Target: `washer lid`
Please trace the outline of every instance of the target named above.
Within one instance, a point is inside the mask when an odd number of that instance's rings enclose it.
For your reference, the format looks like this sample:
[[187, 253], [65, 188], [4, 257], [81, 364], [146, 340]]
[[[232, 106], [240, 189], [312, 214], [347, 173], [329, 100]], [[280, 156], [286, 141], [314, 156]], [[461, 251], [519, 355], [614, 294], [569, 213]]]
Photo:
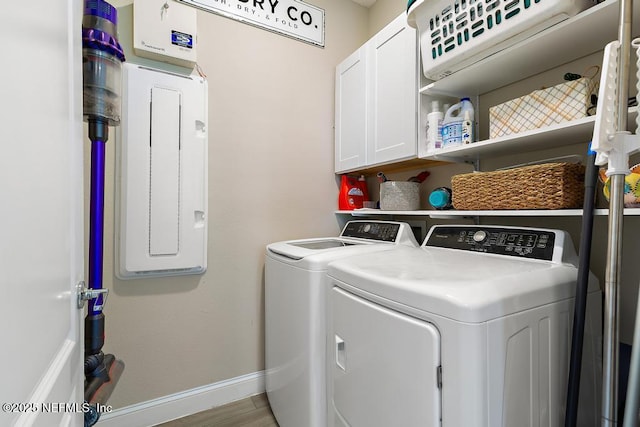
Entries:
[[306, 239], [278, 242], [267, 245], [267, 252], [276, 254], [294, 260], [298, 260], [315, 255], [321, 255], [330, 252], [334, 252], [339, 249], [353, 248], [355, 246], [370, 245], [374, 242], [361, 241], [357, 241], [349, 239], [335, 238], [319, 238], [317, 239]]
[[267, 256], [311, 270], [326, 270], [326, 265], [331, 261], [354, 255], [373, 251], [388, 250], [400, 246], [407, 246], [415, 248], [419, 246], [408, 223], [389, 221], [350, 221], [344, 226], [340, 237], [302, 239], [278, 242], [267, 245]]
[[[573, 265], [543, 261], [522, 259], [433, 247], [414, 249], [401, 247], [393, 251], [355, 256], [329, 264], [328, 273], [334, 284], [355, 292], [359, 290], [410, 308], [412, 312], [432, 313], [465, 322], [478, 323], [574, 296], [577, 270]], [[598, 288], [597, 280], [592, 276], [590, 291]]]

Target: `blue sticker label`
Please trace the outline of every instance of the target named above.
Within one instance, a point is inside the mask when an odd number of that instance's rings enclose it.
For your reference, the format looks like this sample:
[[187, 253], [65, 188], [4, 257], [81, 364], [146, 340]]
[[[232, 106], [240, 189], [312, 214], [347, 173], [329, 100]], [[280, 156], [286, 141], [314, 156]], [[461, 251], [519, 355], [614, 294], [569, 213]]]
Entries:
[[192, 35], [172, 30], [171, 35], [172, 40], [172, 44], [182, 47], [193, 49], [193, 39]]

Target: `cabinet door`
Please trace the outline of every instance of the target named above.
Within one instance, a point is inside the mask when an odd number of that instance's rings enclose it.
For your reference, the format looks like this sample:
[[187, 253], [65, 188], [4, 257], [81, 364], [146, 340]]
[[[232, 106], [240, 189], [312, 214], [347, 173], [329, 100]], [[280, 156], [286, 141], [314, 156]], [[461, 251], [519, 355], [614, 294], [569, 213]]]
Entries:
[[351, 55], [336, 67], [335, 120], [335, 172], [342, 172], [364, 166], [366, 162], [367, 116], [367, 109], [365, 49], [363, 47]]
[[410, 158], [417, 156], [417, 53], [416, 30], [406, 25], [406, 15], [403, 13], [372, 38], [367, 44], [369, 96], [368, 103], [369, 111], [367, 157], [367, 164], [372, 165]]

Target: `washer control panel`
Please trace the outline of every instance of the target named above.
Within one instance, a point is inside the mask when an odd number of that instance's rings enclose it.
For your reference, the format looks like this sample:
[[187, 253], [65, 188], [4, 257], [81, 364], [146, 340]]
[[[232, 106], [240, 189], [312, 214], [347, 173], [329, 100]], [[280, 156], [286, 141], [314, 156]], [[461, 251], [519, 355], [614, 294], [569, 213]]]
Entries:
[[551, 230], [470, 226], [459, 227], [435, 226], [431, 231], [423, 246], [428, 247], [437, 247], [519, 257], [552, 261], [553, 257], [555, 238], [555, 233]]
[[395, 242], [399, 234], [401, 224], [397, 223], [369, 221], [349, 221], [346, 225], [341, 234], [341, 237], [346, 237], [380, 241], [385, 242]]

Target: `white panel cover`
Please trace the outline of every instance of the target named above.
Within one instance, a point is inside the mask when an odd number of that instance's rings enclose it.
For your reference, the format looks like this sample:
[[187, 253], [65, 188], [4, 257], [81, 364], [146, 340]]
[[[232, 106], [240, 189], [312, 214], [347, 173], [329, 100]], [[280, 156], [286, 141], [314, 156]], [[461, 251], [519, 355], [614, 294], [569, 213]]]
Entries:
[[150, 155], [151, 159], [150, 176], [150, 208], [149, 212], [150, 232], [149, 255], [174, 255], [178, 253], [179, 224], [180, 167], [180, 92], [160, 87], [153, 87], [151, 98], [151, 126]]
[[121, 279], [152, 276], [200, 273], [206, 271], [207, 245], [207, 82], [199, 77], [177, 75], [132, 64], [125, 64], [123, 72], [123, 90], [122, 123], [118, 130], [116, 148], [118, 152], [116, 190], [116, 273]]

